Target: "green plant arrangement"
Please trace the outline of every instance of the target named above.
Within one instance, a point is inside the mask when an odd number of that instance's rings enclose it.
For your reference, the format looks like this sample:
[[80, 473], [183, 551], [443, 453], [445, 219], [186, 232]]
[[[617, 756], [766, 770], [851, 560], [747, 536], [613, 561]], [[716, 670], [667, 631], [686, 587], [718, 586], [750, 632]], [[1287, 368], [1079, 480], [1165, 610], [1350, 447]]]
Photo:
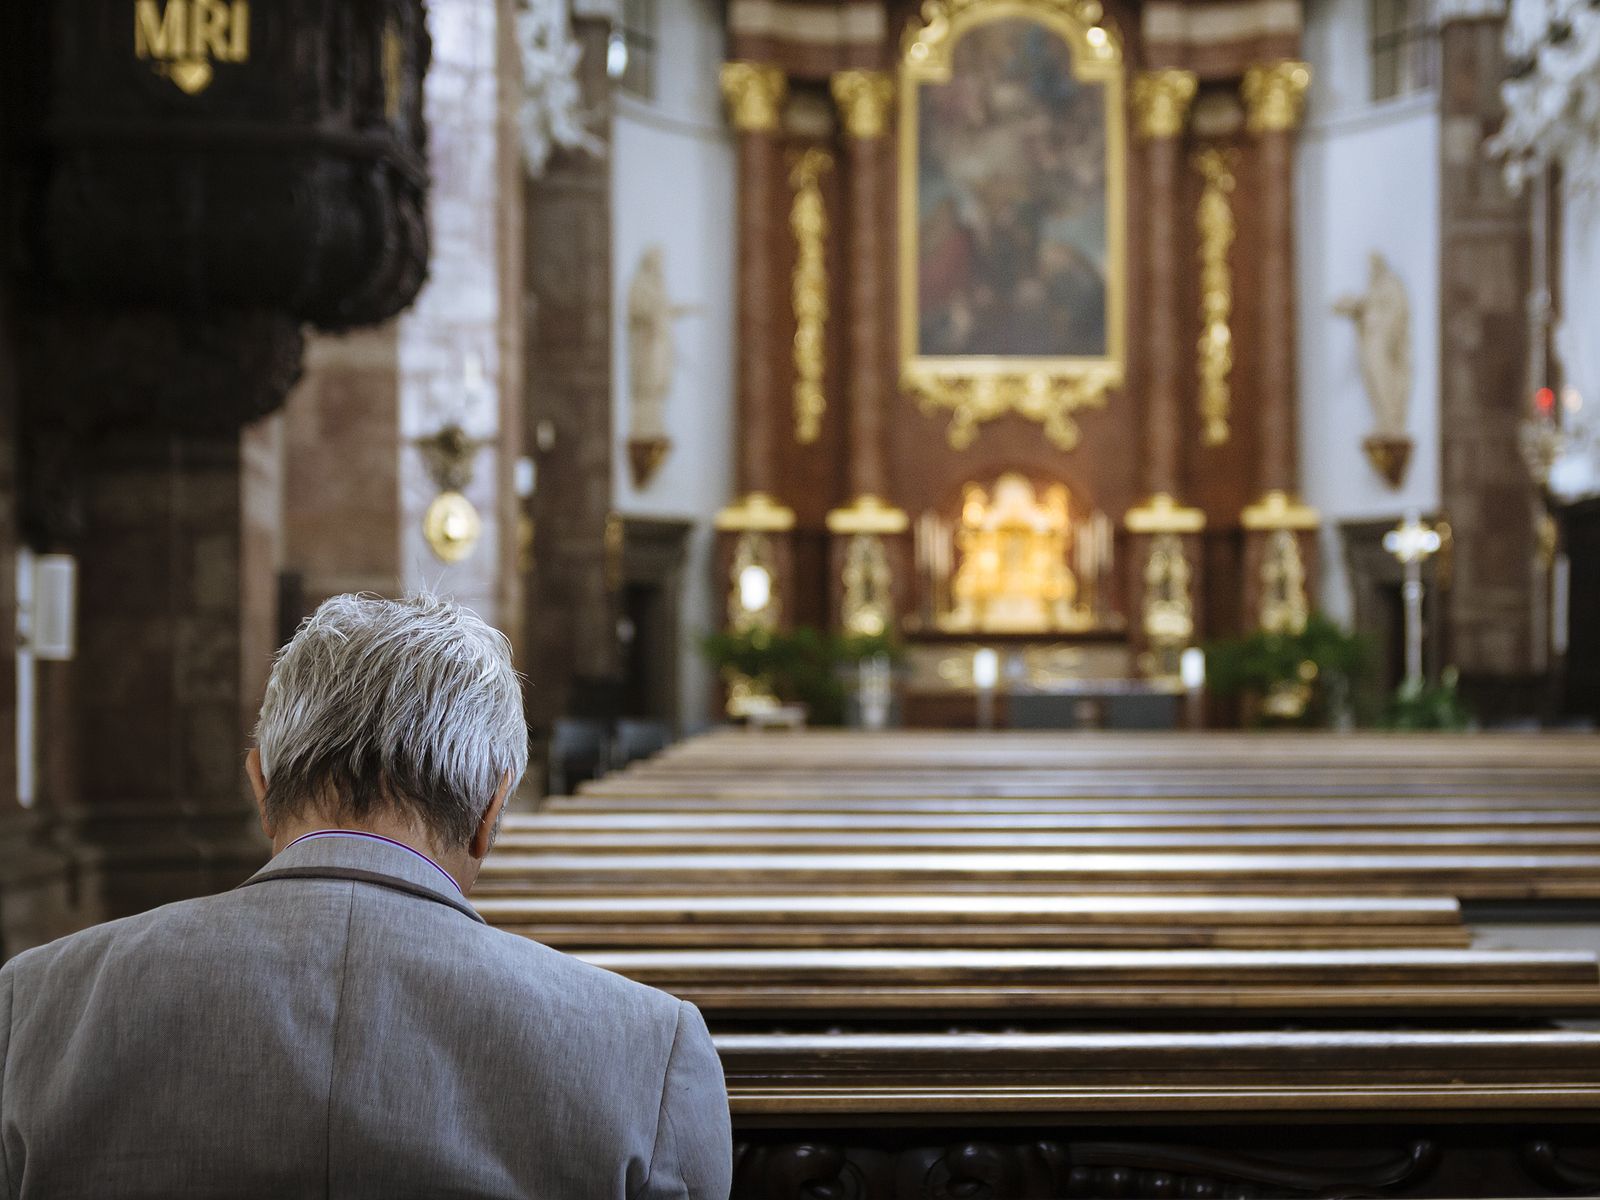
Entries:
[[1385, 708], [1379, 722], [1381, 728], [1399, 731], [1461, 731], [1471, 728], [1474, 716], [1458, 693], [1458, 673], [1453, 667], [1443, 671], [1439, 684], [1431, 685], [1422, 680], [1407, 680], [1399, 686]]
[[903, 653], [890, 635], [828, 635], [806, 626], [787, 631], [752, 630], [740, 633], [719, 632], [706, 635], [700, 645], [708, 663], [725, 676], [739, 674], [755, 682], [783, 702], [805, 705], [811, 725], [842, 725], [845, 716], [847, 688], [841, 669], [881, 655], [897, 662]]
[[1256, 724], [1287, 726], [1310, 726], [1328, 723], [1369, 667], [1371, 651], [1366, 640], [1319, 613], [1313, 613], [1298, 633], [1272, 633], [1259, 630], [1241, 637], [1219, 640], [1206, 645], [1208, 686], [1222, 696], [1245, 696], [1254, 702]]

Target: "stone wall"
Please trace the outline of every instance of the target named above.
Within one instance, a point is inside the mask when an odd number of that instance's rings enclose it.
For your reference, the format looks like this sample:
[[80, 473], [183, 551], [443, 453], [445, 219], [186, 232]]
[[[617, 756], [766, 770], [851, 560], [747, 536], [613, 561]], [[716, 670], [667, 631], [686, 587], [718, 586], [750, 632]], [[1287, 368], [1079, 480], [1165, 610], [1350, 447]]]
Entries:
[[[394, 595], [419, 587], [439, 591], [470, 605], [491, 622], [515, 627], [514, 535], [506, 535], [514, 462], [520, 450], [515, 405], [507, 404], [506, 362], [517, 358], [518, 314], [507, 309], [504, 262], [520, 231], [520, 193], [505, 186], [505, 170], [516, 161], [510, 110], [515, 88], [500, 86], [509, 31], [494, 0], [434, 0], [427, 8], [434, 56], [425, 84], [425, 110], [429, 125], [431, 259], [429, 280], [412, 308], [385, 326], [344, 336], [311, 338], [304, 377], [285, 408], [283, 439], [284, 480], [283, 563], [297, 617], [331, 594], [358, 589]], [[455, 423], [473, 439], [472, 480], [465, 491], [483, 521], [481, 539], [467, 559], [451, 565], [436, 557], [423, 535], [423, 515], [439, 490], [416, 443]]]
[[1504, 72], [1500, 17], [1490, 14], [1448, 20], [1441, 32], [1441, 119], [1440, 156], [1441, 222], [1441, 501], [1455, 534], [1449, 613], [1450, 645], [1447, 652], [1487, 716], [1537, 709], [1544, 667], [1543, 592], [1536, 549], [1537, 498], [1518, 449], [1518, 427], [1527, 405], [1528, 296], [1530, 251], [1528, 202], [1508, 192], [1499, 168], [1484, 152], [1484, 144], [1503, 119], [1498, 88]]
[[[527, 237], [524, 254], [526, 297], [525, 387], [527, 452], [537, 466], [527, 616], [529, 710], [536, 736], [567, 708], [574, 679], [612, 678], [619, 669], [616, 598], [610, 583], [617, 564], [607, 543], [607, 526], [613, 510], [611, 388], [612, 351], [611, 158], [558, 149], [539, 178], [526, 182]], [[583, 52], [581, 72], [585, 103], [596, 131], [608, 130], [610, 85], [604, 70], [608, 23], [588, 18], [574, 23]]]

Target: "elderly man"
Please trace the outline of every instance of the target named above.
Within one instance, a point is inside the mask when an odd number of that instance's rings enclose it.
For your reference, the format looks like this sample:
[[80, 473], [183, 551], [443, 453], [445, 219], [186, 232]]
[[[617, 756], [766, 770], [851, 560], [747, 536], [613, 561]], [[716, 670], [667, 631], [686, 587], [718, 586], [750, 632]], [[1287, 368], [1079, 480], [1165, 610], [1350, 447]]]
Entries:
[[504, 803], [526, 767], [527, 741], [520, 691], [504, 640], [469, 611], [428, 596], [398, 602], [342, 595], [319, 607], [275, 663], [247, 767], [276, 856], [239, 889], [99, 926], [18, 956], [0, 974], [0, 1195], [36, 1198], [362, 1197], [725, 1198], [731, 1182], [730, 1121], [720, 1067], [701, 1016], [691, 1005], [485, 925], [465, 898], [493, 841]]

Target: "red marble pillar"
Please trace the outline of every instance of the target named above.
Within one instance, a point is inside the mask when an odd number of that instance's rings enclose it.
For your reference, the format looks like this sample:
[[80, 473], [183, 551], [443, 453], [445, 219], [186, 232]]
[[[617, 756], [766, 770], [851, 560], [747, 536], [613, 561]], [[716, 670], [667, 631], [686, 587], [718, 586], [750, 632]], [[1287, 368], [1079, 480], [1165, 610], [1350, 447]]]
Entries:
[[1293, 131], [1298, 122], [1311, 71], [1304, 63], [1286, 61], [1249, 68], [1243, 82], [1247, 129], [1256, 141], [1256, 174], [1255, 203], [1259, 212], [1260, 247], [1257, 284], [1260, 314], [1258, 357], [1260, 370], [1258, 486], [1263, 497], [1278, 491], [1293, 496], [1297, 482], [1295, 422], [1296, 396], [1295, 342], [1296, 322], [1293, 280]]
[[1148, 496], [1176, 496], [1180, 489], [1181, 383], [1180, 307], [1183, 291], [1179, 286], [1178, 198], [1182, 155], [1181, 141], [1189, 105], [1196, 90], [1196, 76], [1187, 70], [1169, 69], [1143, 73], [1135, 78], [1131, 94], [1144, 167], [1143, 238], [1144, 385], [1142, 398], [1142, 480]]
[[879, 71], [850, 70], [834, 73], [830, 84], [844, 126], [849, 210], [846, 230], [848, 362], [846, 400], [848, 413], [851, 504], [828, 515], [835, 624], [856, 635], [891, 632], [907, 600], [905, 585], [911, 567], [906, 513], [886, 501], [889, 488], [885, 436], [889, 397], [884, 366], [892, 352], [887, 323], [888, 299], [886, 264], [892, 259], [884, 216], [891, 159], [887, 138], [894, 87], [892, 77]]
[[884, 362], [890, 350], [885, 315], [888, 302], [884, 264], [891, 260], [885, 241], [888, 230], [883, 218], [890, 160], [886, 144], [893, 82], [885, 73], [846, 70], [832, 76], [832, 89], [844, 123], [849, 206], [847, 230], [848, 344], [847, 398], [850, 436], [850, 481], [855, 498], [887, 495], [887, 479], [884, 428], [886, 397]]
[[1143, 161], [1143, 361], [1141, 407], [1141, 477], [1146, 499], [1125, 516], [1131, 541], [1129, 593], [1138, 616], [1133, 636], [1145, 673], [1165, 677], [1177, 674], [1179, 652], [1195, 639], [1196, 580], [1201, 562], [1199, 535], [1206, 521], [1200, 510], [1183, 506], [1178, 498], [1182, 488], [1182, 323], [1178, 202], [1183, 138], [1188, 109], [1197, 87], [1193, 72], [1172, 68], [1146, 72], [1134, 77], [1130, 98]]
[[1256, 197], [1260, 234], [1257, 286], [1261, 316], [1258, 329], [1259, 397], [1258, 500], [1240, 515], [1246, 532], [1247, 612], [1250, 622], [1281, 631], [1295, 631], [1310, 608], [1318, 514], [1297, 500], [1295, 313], [1293, 277], [1293, 132], [1300, 118], [1311, 69], [1302, 62], [1286, 60], [1250, 67], [1241, 83], [1248, 130], [1256, 142]]
[[781, 292], [772, 252], [776, 241], [773, 221], [778, 205], [776, 191], [784, 177], [779, 123], [788, 85], [782, 71], [773, 65], [731, 61], [722, 68], [721, 83], [737, 135], [738, 221], [737, 238], [737, 396], [738, 428], [737, 485], [741, 494], [770, 493], [778, 447], [776, 442], [780, 352], [773, 321], [773, 298]]
[[[737, 482], [740, 497], [717, 515], [717, 590], [724, 598], [724, 625], [728, 631], [741, 634], [775, 630], [792, 621], [794, 590], [791, 537], [796, 515], [773, 496], [779, 454], [781, 349], [774, 325], [774, 300], [781, 293], [774, 256], [779, 189], [785, 176], [780, 135], [788, 82], [780, 68], [767, 64], [737, 61], [724, 64], [720, 81], [737, 138], [738, 209], [736, 302]], [[754, 679], [728, 677], [727, 710], [733, 716], [751, 715], [776, 701]], [[749, 586], [751, 576], [765, 576], [761, 588]]]

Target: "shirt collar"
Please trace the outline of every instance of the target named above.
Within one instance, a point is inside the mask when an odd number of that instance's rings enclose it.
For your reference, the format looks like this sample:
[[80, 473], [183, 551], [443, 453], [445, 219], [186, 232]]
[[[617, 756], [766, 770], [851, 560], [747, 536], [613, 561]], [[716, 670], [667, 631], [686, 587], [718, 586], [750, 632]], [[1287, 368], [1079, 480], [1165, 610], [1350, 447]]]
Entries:
[[325, 838], [362, 839], [385, 844], [405, 851], [429, 866], [442, 877], [459, 896], [465, 896], [454, 877], [429, 856], [402, 842], [369, 832], [343, 829], [324, 829], [309, 832], [299, 836], [284, 847], [285, 851], [305, 841]]
[[345, 830], [315, 831], [343, 835], [299, 838], [294, 846], [283, 849], [241, 887], [274, 880], [331, 878], [360, 880], [444, 904], [483, 924], [483, 919], [461, 892], [453, 878], [429, 858], [394, 840]]

